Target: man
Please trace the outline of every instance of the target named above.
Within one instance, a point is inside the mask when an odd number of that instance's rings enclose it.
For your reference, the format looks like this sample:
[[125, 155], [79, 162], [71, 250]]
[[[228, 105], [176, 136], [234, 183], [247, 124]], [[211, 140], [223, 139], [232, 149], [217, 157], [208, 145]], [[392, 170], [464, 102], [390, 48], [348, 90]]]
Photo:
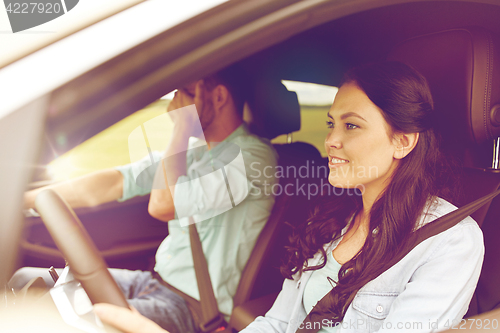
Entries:
[[[257, 237], [269, 216], [274, 200], [269, 189], [275, 182], [274, 178], [265, 177], [264, 168], [276, 166], [276, 155], [269, 142], [251, 134], [242, 119], [245, 90], [239, 84], [241, 77], [235, 72], [225, 70], [178, 90], [168, 109], [174, 124], [172, 138], [164, 154], [156, 152], [135, 163], [109, 170], [102, 171], [50, 187], [64, 197], [72, 207], [92, 206], [115, 200], [121, 201], [151, 192], [148, 210], [150, 214], [156, 218], [169, 223], [169, 235], [162, 243], [157, 252], [155, 270], [165, 282], [192, 297], [200, 299], [193, 266], [187, 225], [191, 216], [195, 220], [207, 261], [214, 291], [220, 311], [227, 316], [232, 312], [232, 298], [236, 290], [243, 269], [255, 243]], [[191, 314], [184, 300], [152, 277], [150, 272], [119, 270], [112, 269], [111, 273], [133, 307], [171, 333], [196, 332]], [[24, 268], [18, 271], [9, 284], [18, 288], [33, 277], [33, 270]], [[31, 208], [39, 189], [25, 193], [26, 208]], [[153, 168], [147, 168], [152, 159], [160, 164], [155, 173]], [[242, 156], [244, 163], [243, 169], [237, 163], [238, 156]], [[203, 145], [194, 138], [203, 136], [207, 142]], [[224, 175], [218, 181], [215, 175]]]

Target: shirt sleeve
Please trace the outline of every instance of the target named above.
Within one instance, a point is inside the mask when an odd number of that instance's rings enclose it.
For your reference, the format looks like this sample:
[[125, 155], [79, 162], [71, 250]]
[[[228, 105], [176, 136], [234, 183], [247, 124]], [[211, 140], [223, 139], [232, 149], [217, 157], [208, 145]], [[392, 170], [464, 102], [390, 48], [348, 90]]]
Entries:
[[484, 253], [484, 246], [481, 230], [471, 218], [470, 221], [450, 232], [426, 262], [417, 269], [408, 283], [404, 291], [399, 294], [392, 304], [388, 314], [378, 332], [394, 332], [394, 329], [400, 326], [407, 331], [423, 331], [428, 332], [448, 329], [459, 322], [465, 314], [478, 281], [482, 265]]
[[154, 151], [149, 155], [145, 156], [144, 158], [133, 163], [114, 168], [123, 174], [123, 196], [117, 201], [121, 202], [125, 201], [136, 196], [143, 196], [149, 194], [151, 191], [156, 169], [162, 157], [162, 153], [158, 151]]

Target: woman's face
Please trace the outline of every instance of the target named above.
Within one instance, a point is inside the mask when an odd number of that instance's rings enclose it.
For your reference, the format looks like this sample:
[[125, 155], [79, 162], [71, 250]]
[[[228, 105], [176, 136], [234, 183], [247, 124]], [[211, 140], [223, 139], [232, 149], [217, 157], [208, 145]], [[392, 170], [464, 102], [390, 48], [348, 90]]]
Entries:
[[325, 146], [329, 161], [329, 181], [331, 185], [340, 188], [360, 188], [362, 192], [369, 191], [377, 195], [386, 187], [393, 172], [398, 162], [394, 157], [398, 146], [392, 138], [390, 126], [383, 117], [381, 111], [367, 96], [364, 92], [353, 83], [347, 83], [340, 87], [329, 113], [327, 124], [330, 129], [325, 141]]

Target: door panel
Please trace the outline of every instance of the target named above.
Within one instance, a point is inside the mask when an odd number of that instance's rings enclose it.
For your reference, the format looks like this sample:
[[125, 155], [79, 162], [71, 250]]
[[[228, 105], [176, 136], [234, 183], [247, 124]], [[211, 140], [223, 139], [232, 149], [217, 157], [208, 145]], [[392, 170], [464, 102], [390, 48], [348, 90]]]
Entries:
[[[167, 224], [155, 219], [148, 214], [147, 208], [149, 196], [132, 199], [123, 203], [116, 202], [93, 208], [79, 209], [75, 211], [103, 256], [109, 267], [146, 270], [151, 269], [154, 264], [154, 255], [158, 246], [168, 234]], [[22, 254], [21, 266], [56, 267], [64, 267], [64, 261], [40, 218], [26, 218], [26, 223], [23, 240], [21, 244]]]

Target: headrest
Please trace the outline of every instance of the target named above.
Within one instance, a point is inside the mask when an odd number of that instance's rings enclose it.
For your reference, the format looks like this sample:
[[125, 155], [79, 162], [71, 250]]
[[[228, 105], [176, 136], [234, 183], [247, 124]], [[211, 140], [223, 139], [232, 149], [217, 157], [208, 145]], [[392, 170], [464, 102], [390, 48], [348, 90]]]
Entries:
[[249, 125], [252, 132], [262, 137], [272, 139], [280, 135], [291, 133], [300, 129], [300, 106], [295, 92], [288, 91], [286, 87], [278, 80], [273, 81], [268, 80], [257, 81], [251, 94], [248, 103], [252, 113], [252, 121]]
[[413, 67], [427, 78], [433, 96], [437, 122], [436, 127], [442, 137], [444, 150], [450, 150], [455, 153], [459, 153], [458, 157], [472, 164], [479, 158], [484, 160], [484, 155], [480, 158], [476, 156], [480, 145], [492, 142], [494, 138], [500, 136], [500, 47], [499, 40], [489, 32], [478, 27], [449, 30], [416, 37], [405, 41], [395, 46], [388, 55], [388, 60], [395, 60], [403, 62]]

